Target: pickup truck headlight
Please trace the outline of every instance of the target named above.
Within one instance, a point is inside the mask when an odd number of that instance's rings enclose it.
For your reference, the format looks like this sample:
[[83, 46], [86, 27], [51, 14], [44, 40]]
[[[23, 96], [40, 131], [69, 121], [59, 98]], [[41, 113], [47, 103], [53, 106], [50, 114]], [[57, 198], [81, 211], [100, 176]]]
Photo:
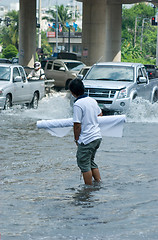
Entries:
[[126, 88], [121, 90], [120, 91], [118, 95], [118, 98], [121, 99], [122, 98], [126, 98], [127, 96], [127, 89]]

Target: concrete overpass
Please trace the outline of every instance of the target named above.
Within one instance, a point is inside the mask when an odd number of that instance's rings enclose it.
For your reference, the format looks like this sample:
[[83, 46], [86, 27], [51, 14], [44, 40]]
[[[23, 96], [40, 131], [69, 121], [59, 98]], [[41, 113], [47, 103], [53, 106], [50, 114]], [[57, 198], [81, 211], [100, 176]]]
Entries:
[[[121, 34], [122, 4], [128, 4], [144, 2], [143, 0], [81, 0], [77, 0], [83, 3], [83, 23], [82, 32], [83, 36], [82, 40], [83, 56], [83, 60], [87, 65], [91, 65], [96, 62], [100, 59], [103, 61], [121, 61]], [[19, 33], [19, 58], [20, 64], [32, 67], [34, 63], [35, 59], [36, 45], [36, 0], [20, 0], [20, 10]], [[158, 6], [158, 0], [150, 0], [146, 1], [152, 3]]]

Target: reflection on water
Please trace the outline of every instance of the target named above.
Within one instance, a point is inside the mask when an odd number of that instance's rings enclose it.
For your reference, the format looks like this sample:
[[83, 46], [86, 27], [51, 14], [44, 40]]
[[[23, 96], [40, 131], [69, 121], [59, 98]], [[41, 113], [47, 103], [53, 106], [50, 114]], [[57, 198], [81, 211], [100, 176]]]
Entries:
[[95, 192], [100, 190], [101, 188], [101, 183], [98, 183], [94, 182], [92, 186], [83, 186], [80, 190], [79, 188], [73, 197], [74, 201], [74, 203], [76, 206], [89, 207], [93, 207], [93, 203], [97, 201], [99, 201], [99, 199], [95, 199]]
[[85, 186], [80, 178], [80, 172], [76, 163], [76, 146], [73, 140], [73, 132], [63, 138], [59, 138], [53, 137], [45, 131], [36, 128], [36, 121], [40, 119], [65, 118], [72, 116], [72, 109], [70, 108], [68, 94], [63, 92], [61, 93], [57, 92], [52, 96], [45, 98], [41, 101], [37, 110], [27, 109], [17, 106], [8, 111], [2, 111], [0, 115], [0, 132], [1, 136], [0, 145], [0, 185], [1, 189], [0, 212], [0, 231], [2, 240], [63, 240], [158, 240], [158, 230], [157, 226], [158, 216], [158, 193], [157, 189], [158, 183], [158, 160], [157, 162], [158, 150], [157, 142], [158, 134], [158, 104], [151, 105], [145, 101], [133, 103], [127, 117], [127, 122], [125, 125], [123, 138], [104, 138], [96, 156], [96, 160], [100, 170], [102, 181], [101, 183], [95, 183], [91, 186]]

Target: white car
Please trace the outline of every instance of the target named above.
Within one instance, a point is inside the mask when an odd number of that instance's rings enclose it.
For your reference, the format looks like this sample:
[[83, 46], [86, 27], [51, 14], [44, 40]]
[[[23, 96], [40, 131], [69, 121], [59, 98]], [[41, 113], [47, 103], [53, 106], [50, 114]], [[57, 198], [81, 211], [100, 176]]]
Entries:
[[24, 69], [21, 65], [15, 64], [7, 64], [3, 63], [1, 64], [0, 65], [0, 110], [7, 109], [9, 109], [12, 105], [19, 104], [27, 104], [29, 107], [36, 108], [38, 107], [38, 101], [45, 96], [45, 89], [44, 80], [29, 81], [26, 76]]
[[81, 78], [80, 77], [80, 75], [82, 79], [87, 73], [91, 67], [92, 66], [84, 66], [80, 71], [77, 77]]

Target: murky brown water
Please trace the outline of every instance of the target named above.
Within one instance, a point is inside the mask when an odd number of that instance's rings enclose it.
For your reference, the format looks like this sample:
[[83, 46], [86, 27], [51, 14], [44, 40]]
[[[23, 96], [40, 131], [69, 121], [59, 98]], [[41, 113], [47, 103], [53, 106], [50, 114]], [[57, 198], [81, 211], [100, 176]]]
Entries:
[[36, 121], [40, 119], [63, 118], [71, 117], [71, 109], [69, 105], [69, 100], [64, 93], [56, 93], [52, 96], [44, 99], [40, 102], [39, 110], [29, 110], [16, 107], [12, 110], [8, 111], [2, 111], [0, 114], [0, 184], [0, 231], [2, 240], [50, 240], [55, 239], [59, 240], [63, 239], [70, 240], [131, 240], [142, 239], [149, 240], [158, 239], [158, 209], [157, 211], [158, 202], [158, 106], [149, 104], [145, 102], [133, 105], [127, 117], [127, 122], [125, 125], [123, 138], [103, 138], [101, 146], [97, 154], [96, 160], [100, 168], [102, 179], [102, 184], [89, 187], [85, 187], [83, 183], [83, 179], [80, 179], [80, 172], [76, 164], [75, 153], [76, 155], [76, 147], [73, 141], [73, 133], [63, 138], [59, 138], [53, 137], [43, 130], [36, 129]]

